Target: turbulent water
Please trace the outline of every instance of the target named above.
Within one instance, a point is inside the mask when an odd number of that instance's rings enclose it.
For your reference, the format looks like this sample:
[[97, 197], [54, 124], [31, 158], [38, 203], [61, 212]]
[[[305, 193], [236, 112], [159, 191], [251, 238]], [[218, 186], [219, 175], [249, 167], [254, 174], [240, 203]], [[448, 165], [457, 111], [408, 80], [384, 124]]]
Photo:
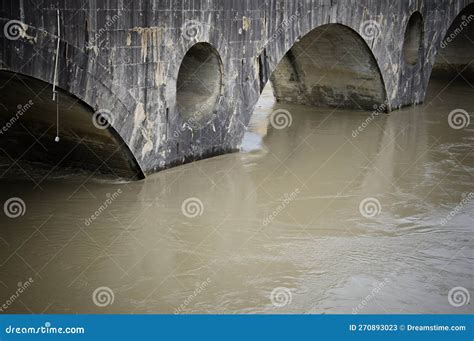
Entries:
[[2, 203], [13, 197], [21, 198], [24, 204], [15, 218], [8, 218], [1, 211], [0, 260], [0, 307], [4, 312], [69, 313], [474, 313], [473, 303], [466, 300], [473, 293], [474, 177], [474, 122], [462, 129], [452, 129], [448, 115], [455, 109], [471, 110], [474, 105], [472, 89], [455, 84], [446, 87], [433, 81], [425, 104], [386, 114], [275, 104], [267, 90], [258, 104], [240, 153], [221, 156], [178, 167], [150, 176], [144, 181], [128, 183], [100, 183], [86, 177], [79, 179], [44, 180], [37, 187], [30, 181], [0, 180], [0, 198]]

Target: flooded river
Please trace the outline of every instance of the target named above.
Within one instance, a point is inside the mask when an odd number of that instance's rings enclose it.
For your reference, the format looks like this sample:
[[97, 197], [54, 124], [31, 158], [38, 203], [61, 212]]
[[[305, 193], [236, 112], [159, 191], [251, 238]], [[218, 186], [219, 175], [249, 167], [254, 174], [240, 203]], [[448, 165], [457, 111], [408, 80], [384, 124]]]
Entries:
[[10, 313], [417, 313], [474, 313], [473, 303], [464, 301], [474, 292], [473, 257], [474, 211], [474, 122], [463, 129], [452, 129], [447, 116], [455, 109], [473, 110], [474, 102], [473, 90], [455, 83], [446, 87], [433, 81], [425, 104], [386, 114], [275, 104], [267, 89], [258, 104], [240, 153], [221, 156], [178, 167], [152, 175], [143, 181], [126, 183], [99, 182], [88, 178], [46, 180], [36, 186], [29, 180], [0, 180], [0, 199], [2, 203], [13, 197], [21, 198], [25, 206], [8, 218], [1, 211], [0, 258], [0, 299], [2, 311]]

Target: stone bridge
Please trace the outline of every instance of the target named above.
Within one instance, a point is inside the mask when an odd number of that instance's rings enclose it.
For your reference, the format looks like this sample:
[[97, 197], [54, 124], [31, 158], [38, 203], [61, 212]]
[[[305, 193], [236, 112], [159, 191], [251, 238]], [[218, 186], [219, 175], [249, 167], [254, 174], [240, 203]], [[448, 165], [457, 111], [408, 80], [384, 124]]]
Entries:
[[2, 0], [0, 6], [0, 125], [0, 150], [14, 163], [21, 159], [56, 167], [63, 165], [109, 171], [120, 176], [141, 177], [164, 168], [238, 149], [254, 108], [267, 81], [271, 81], [277, 100], [308, 105], [354, 108], [370, 112], [377, 108], [388, 111], [423, 102], [432, 69], [445, 73], [454, 70], [459, 76], [473, 81], [474, 4], [472, 0], [239, 0], [121, 0], [113, 1], [81, 0], [67, 1], [37, 0]]

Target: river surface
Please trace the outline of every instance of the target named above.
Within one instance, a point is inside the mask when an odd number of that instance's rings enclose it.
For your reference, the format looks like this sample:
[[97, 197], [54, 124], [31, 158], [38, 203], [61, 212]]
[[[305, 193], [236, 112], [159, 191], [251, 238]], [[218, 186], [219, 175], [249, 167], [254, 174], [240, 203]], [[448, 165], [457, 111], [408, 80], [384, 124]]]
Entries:
[[[0, 179], [0, 201], [19, 196], [25, 203], [24, 216], [8, 219], [1, 211], [0, 260], [0, 302], [7, 313], [389, 313], [474, 313], [474, 304], [463, 299], [474, 293], [473, 257], [474, 209], [474, 121], [464, 129], [452, 129], [448, 123], [448, 114], [455, 109], [473, 110], [474, 102], [473, 90], [454, 83], [448, 87], [433, 81], [425, 104], [386, 114], [275, 104], [267, 88], [258, 104], [240, 153], [225, 155], [178, 167], [152, 175], [143, 181], [126, 183], [101, 182], [87, 177], [43, 180], [37, 187], [29, 180]], [[273, 111], [291, 116], [291, 125], [283, 128], [268, 123]], [[23, 291], [11, 302], [19, 287]]]

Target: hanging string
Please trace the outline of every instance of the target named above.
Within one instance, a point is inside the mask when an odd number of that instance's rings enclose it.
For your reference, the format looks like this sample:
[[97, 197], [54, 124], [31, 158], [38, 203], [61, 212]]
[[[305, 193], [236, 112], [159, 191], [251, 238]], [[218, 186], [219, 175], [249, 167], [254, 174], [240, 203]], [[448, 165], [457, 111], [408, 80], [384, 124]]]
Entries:
[[57, 10], [57, 44], [55, 62], [55, 66], [53, 84], [53, 101], [56, 101], [56, 133], [55, 142], [59, 142], [59, 95], [56, 89], [58, 78], [58, 68], [59, 60], [60, 36], [61, 32], [60, 31], [60, 13], [58, 8]]

